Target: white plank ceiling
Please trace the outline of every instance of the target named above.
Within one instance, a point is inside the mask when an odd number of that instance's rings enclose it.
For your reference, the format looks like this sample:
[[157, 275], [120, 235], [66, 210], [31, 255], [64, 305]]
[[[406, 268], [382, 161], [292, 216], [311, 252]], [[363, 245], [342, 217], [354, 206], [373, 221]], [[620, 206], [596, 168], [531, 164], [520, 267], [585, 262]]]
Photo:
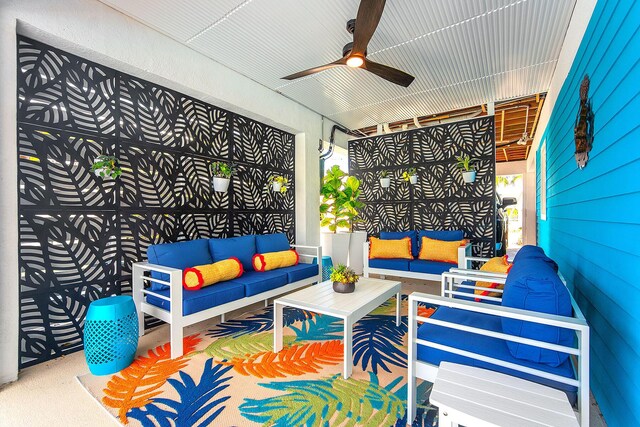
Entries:
[[346, 21], [356, 16], [359, 0], [100, 0], [105, 3], [224, 65], [352, 129], [533, 94], [547, 92], [576, 0], [388, 0], [379, 26], [368, 47], [368, 58], [405, 71], [417, 77], [408, 88], [397, 86], [363, 70], [340, 67], [290, 82], [280, 78], [294, 72], [331, 62], [341, 57], [343, 46], [353, 38], [345, 29]]

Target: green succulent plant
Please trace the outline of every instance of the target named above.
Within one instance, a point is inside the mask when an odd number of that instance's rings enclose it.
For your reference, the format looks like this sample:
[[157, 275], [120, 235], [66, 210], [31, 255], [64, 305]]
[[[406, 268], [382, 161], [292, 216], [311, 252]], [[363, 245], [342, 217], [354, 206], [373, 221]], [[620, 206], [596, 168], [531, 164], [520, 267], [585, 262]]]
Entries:
[[479, 159], [472, 158], [468, 155], [464, 155], [460, 156], [456, 156], [457, 164], [458, 168], [465, 172], [474, 171], [475, 171], [475, 164], [478, 160]]
[[343, 264], [339, 264], [333, 267], [330, 277], [330, 281], [349, 284], [358, 282], [359, 277], [352, 269]]

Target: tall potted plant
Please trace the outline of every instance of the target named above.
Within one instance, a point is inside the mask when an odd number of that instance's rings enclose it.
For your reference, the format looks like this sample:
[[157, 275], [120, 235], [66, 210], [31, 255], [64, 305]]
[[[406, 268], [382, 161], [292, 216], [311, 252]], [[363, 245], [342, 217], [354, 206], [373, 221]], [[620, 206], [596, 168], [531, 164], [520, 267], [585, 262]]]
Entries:
[[227, 192], [231, 177], [233, 174], [233, 165], [228, 163], [222, 162], [215, 162], [211, 164], [211, 169], [213, 176], [213, 187], [216, 192]]
[[472, 158], [468, 155], [463, 155], [461, 156], [456, 156], [457, 164], [458, 167], [461, 171], [463, 179], [465, 183], [472, 183], [475, 181], [476, 175], [475, 163], [477, 162], [477, 159]]
[[[334, 264], [349, 264], [354, 270], [358, 271], [362, 269], [361, 253], [363, 244], [366, 240], [366, 232], [353, 232], [353, 223], [358, 221], [359, 209], [363, 208], [363, 203], [359, 201], [360, 191], [360, 181], [355, 177], [349, 176], [336, 165], [327, 171], [323, 179], [321, 191], [322, 201], [320, 206], [321, 226], [329, 229], [330, 233], [323, 233], [323, 250], [331, 256]], [[359, 249], [360, 255], [356, 254]]]

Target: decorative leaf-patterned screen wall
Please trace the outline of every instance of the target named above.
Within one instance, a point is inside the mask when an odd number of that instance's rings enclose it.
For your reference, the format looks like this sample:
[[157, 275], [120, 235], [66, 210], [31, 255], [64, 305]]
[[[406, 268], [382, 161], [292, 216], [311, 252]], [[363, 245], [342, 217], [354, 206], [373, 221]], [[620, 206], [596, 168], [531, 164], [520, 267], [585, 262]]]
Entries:
[[[362, 213], [363, 222], [356, 224], [355, 228], [377, 236], [380, 231], [433, 230], [447, 230], [462, 229], [473, 242], [475, 256], [491, 256], [495, 249], [495, 142], [493, 117], [482, 118], [351, 141], [349, 145], [349, 157], [350, 173], [361, 180], [362, 195], [361, 199], [365, 204]], [[466, 154], [479, 160], [476, 182], [466, 185], [456, 166], [455, 156]], [[418, 170], [418, 184], [412, 185], [402, 179], [402, 175], [411, 166]], [[380, 187], [379, 176], [380, 170], [389, 170], [392, 185], [387, 189]]]
[[[282, 174], [294, 184], [294, 137], [290, 134], [146, 81], [130, 76], [21, 36], [18, 42], [18, 133], [20, 244], [19, 252], [20, 280], [20, 363], [23, 368], [82, 348], [82, 328], [89, 303], [97, 298], [131, 291], [131, 263], [146, 258], [146, 249], [150, 244], [198, 238], [223, 237], [253, 233], [284, 232], [294, 241], [294, 188], [284, 195], [269, 192], [265, 184], [270, 174]], [[209, 165], [214, 160], [235, 161], [239, 167], [228, 193], [213, 193]], [[89, 171], [94, 159], [102, 153], [118, 156], [124, 174], [118, 181], [104, 180]]]

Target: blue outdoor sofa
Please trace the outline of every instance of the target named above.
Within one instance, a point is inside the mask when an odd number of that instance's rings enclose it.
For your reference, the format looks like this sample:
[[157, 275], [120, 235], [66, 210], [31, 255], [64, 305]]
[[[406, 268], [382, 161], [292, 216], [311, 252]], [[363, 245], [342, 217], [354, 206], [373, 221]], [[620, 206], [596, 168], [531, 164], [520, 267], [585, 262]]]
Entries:
[[[578, 403], [580, 425], [589, 426], [589, 328], [583, 315], [567, 288], [555, 262], [546, 256], [541, 248], [534, 246], [525, 246], [518, 253], [508, 274], [498, 274], [466, 269], [454, 269], [442, 275], [442, 296], [413, 293], [409, 298], [409, 365], [408, 405], [409, 417], [415, 416], [416, 404], [415, 387], [417, 377], [434, 382], [440, 362], [445, 361], [489, 369], [540, 383], [564, 391], [572, 404]], [[504, 284], [504, 290], [494, 289], [501, 297], [473, 295], [476, 281], [499, 283]], [[418, 302], [436, 306], [436, 311], [429, 318], [417, 315]]]
[[391, 240], [409, 237], [412, 243], [412, 254], [414, 259], [410, 260], [404, 259], [369, 259], [369, 242], [365, 242], [363, 252], [364, 277], [369, 277], [370, 274], [377, 274], [383, 276], [389, 276], [410, 278], [424, 280], [440, 281], [441, 274], [455, 267], [466, 268], [467, 260], [471, 255], [471, 242], [458, 248], [458, 263], [454, 264], [443, 262], [418, 259], [422, 237], [425, 236], [432, 239], [448, 241], [458, 241], [464, 239], [464, 231], [460, 230], [410, 230], [412, 231], [394, 232], [384, 231], [380, 233], [380, 240]]
[[[171, 356], [175, 358], [183, 355], [183, 327], [220, 315], [223, 322], [225, 313], [262, 301], [266, 304], [268, 299], [321, 281], [321, 265], [310, 262], [263, 272], [254, 271], [252, 261], [254, 254], [287, 250], [294, 246], [302, 260], [322, 259], [322, 249], [318, 246], [290, 245], [286, 235], [278, 233], [263, 235], [250, 235], [220, 239], [204, 239], [152, 245], [147, 250], [148, 262], [133, 262], [133, 296], [140, 324], [140, 335], [144, 335], [144, 314], [149, 314], [170, 324], [171, 336]], [[240, 277], [196, 290], [184, 290], [182, 284], [183, 269], [199, 265], [209, 264], [236, 256], [242, 265], [244, 272]]]

